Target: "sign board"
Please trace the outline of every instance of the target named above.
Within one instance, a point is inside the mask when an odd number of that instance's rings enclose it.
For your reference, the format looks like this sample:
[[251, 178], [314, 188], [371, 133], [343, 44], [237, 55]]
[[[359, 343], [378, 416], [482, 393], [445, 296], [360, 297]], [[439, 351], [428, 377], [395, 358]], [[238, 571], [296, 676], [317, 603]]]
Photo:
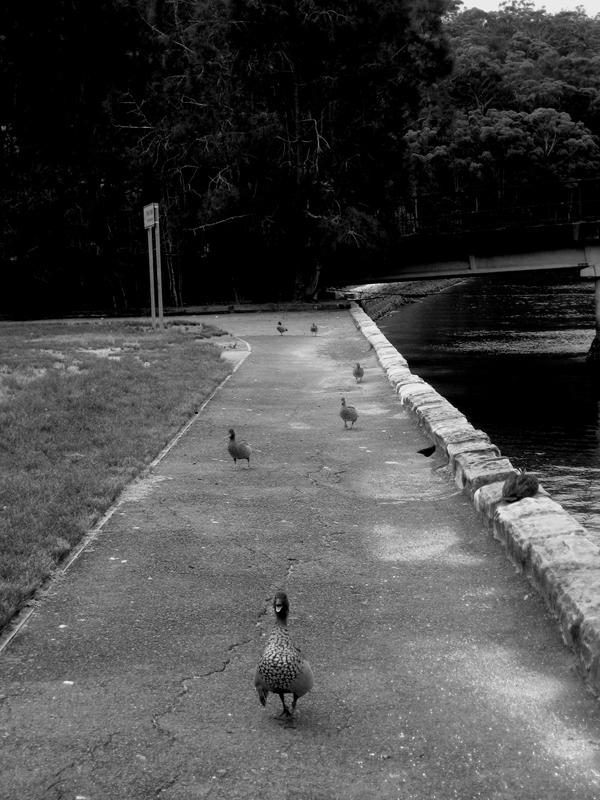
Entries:
[[147, 204], [143, 209], [144, 221], [144, 227], [147, 229], [152, 227], [158, 223], [158, 203]]

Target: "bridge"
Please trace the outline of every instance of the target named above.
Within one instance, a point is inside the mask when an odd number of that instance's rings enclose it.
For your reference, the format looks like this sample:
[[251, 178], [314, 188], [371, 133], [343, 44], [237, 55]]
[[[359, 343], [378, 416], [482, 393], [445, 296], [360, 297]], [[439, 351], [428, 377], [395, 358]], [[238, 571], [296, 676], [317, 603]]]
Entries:
[[499, 200], [484, 202], [481, 197], [460, 195], [413, 198], [402, 206], [398, 215], [399, 232], [397, 266], [388, 264], [361, 275], [360, 283], [380, 283], [448, 277], [477, 277], [485, 275], [554, 270], [578, 270], [581, 278], [595, 280], [595, 320], [596, 334], [590, 352], [590, 360], [600, 362], [600, 179], [590, 179], [547, 187], [517, 187], [514, 193], [508, 192]]
[[407, 280], [448, 277], [471, 277], [492, 274], [559, 269], [579, 269], [582, 278], [600, 278], [600, 240], [598, 244], [583, 245], [578, 248], [574, 247], [495, 255], [468, 253], [462, 259], [438, 260], [421, 263], [409, 263], [401, 267], [397, 272], [381, 275], [371, 275], [371, 282], [395, 282]]

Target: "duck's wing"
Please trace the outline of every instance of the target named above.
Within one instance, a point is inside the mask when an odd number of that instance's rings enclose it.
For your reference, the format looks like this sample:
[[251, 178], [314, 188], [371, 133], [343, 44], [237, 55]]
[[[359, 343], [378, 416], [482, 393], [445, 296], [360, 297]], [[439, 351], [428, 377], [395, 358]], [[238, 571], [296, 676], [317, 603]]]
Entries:
[[297, 697], [301, 697], [312, 689], [314, 685], [314, 679], [311, 667], [309, 663], [306, 659], [302, 659], [300, 663], [296, 676], [290, 681], [288, 691], [294, 693]]

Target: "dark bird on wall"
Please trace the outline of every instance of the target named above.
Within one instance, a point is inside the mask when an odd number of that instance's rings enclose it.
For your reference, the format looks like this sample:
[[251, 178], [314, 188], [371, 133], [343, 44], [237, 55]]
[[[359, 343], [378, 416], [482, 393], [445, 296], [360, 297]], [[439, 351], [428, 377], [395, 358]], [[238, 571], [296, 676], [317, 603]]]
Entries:
[[508, 502], [515, 502], [527, 497], [531, 497], [536, 495], [539, 489], [539, 481], [537, 477], [531, 473], [523, 471], [518, 471], [509, 476], [505, 481], [502, 490], [502, 498]]
[[352, 429], [358, 417], [358, 414], [354, 406], [347, 405], [344, 396], [341, 399], [341, 405], [340, 416], [344, 421], [344, 427], [347, 428], [347, 423], [351, 422]]
[[357, 382], [361, 382], [364, 375], [364, 370], [361, 366], [360, 363], [357, 362], [355, 367], [353, 371], [353, 376], [355, 377], [356, 381]]
[[318, 331], [318, 326], [314, 323], [312, 323], [311, 326], [310, 330], [313, 335], [316, 335]]
[[247, 460], [249, 469], [250, 461], [251, 449], [247, 442], [243, 441], [237, 441], [235, 432], [233, 428], [229, 428], [229, 436], [228, 451], [234, 461], [234, 464], [237, 464], [237, 460]]
[[285, 331], [286, 333], [288, 329], [279, 321], [276, 328], [282, 336]]
[[[289, 601], [285, 592], [278, 590], [273, 601], [275, 624], [256, 669], [254, 682], [261, 704], [265, 706], [269, 692], [279, 695], [283, 708], [281, 716], [290, 717], [295, 710], [298, 699], [311, 690], [313, 686], [313, 674], [309, 663], [302, 655], [300, 650], [292, 644], [287, 626], [287, 620], [289, 612]], [[293, 694], [291, 710], [287, 707], [284, 694]]]

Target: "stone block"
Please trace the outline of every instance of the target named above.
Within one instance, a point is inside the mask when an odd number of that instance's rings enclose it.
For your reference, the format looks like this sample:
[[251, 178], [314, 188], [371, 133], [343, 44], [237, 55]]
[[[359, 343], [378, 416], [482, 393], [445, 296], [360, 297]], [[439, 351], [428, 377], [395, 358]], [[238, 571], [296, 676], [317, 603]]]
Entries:
[[428, 384], [423, 385], [409, 389], [403, 395], [402, 402], [416, 410], [419, 406], [432, 405], [440, 405], [443, 401], [439, 394]]
[[[557, 618], [565, 642], [577, 652], [587, 671], [596, 671], [596, 688], [600, 675], [597, 662], [600, 655], [600, 639], [597, 634], [600, 629], [600, 568], [586, 568], [562, 570], [557, 567], [549, 572], [544, 586], [540, 588], [550, 609]], [[595, 667], [591, 666], [596, 661]]]
[[422, 378], [410, 372], [406, 375], [398, 378], [396, 382], [396, 393], [400, 395], [400, 389], [406, 386], [417, 384], [423, 384], [425, 383]]
[[410, 375], [410, 370], [405, 365], [399, 364], [387, 370], [387, 378], [394, 388], [396, 390], [398, 384], [401, 381], [409, 375]]
[[400, 356], [398, 356], [394, 365], [390, 366], [387, 371], [388, 377], [389, 378], [398, 373], [399, 377], [403, 377], [410, 374], [410, 370], [405, 360]]
[[534, 496], [525, 498], [521, 500], [513, 503], [503, 501], [502, 505], [497, 507], [493, 521], [508, 527], [511, 523], [522, 521], [529, 517], [538, 517], [553, 514], [567, 514], [559, 503], [553, 500], [544, 493], [539, 493]]
[[463, 424], [467, 423], [466, 417], [453, 406], [436, 407], [428, 406], [418, 412], [422, 419], [422, 423], [426, 430], [432, 433], [434, 429], [441, 430], [446, 426]]
[[[466, 426], [460, 424], [460, 420], [457, 420], [458, 426], [453, 425], [452, 423], [437, 425], [431, 429], [434, 437], [440, 437], [445, 444], [445, 449], [449, 460], [449, 464], [453, 469], [456, 457], [464, 453], [472, 453], [483, 456], [491, 456], [496, 457], [501, 455], [499, 448], [491, 443], [488, 437], [472, 436], [461, 441], [455, 442], [449, 441], [449, 437], [457, 430], [459, 431]], [[487, 487], [482, 487], [476, 491], [481, 491]], [[470, 426], [469, 433], [473, 432]]]
[[465, 425], [459, 426], [451, 430], [446, 433], [446, 443], [448, 447], [470, 441], [477, 440], [490, 442], [488, 435], [484, 432], [478, 429], [475, 429], [468, 421]]
[[[504, 502], [502, 498], [502, 489], [505, 481], [499, 481], [486, 484], [477, 489], [473, 496], [473, 503], [475, 508], [485, 519], [491, 528], [497, 505]], [[460, 445], [450, 445], [448, 451], [450, 454], [450, 447], [456, 447]]]
[[372, 334], [370, 338], [376, 348], [378, 352], [382, 352], [385, 346], [393, 347], [387, 338], [382, 334], [380, 332]]
[[457, 456], [454, 460], [454, 474], [456, 485], [461, 489], [465, 491], [472, 497], [477, 489], [485, 484], [504, 480], [515, 471], [510, 461], [506, 458], [479, 454], [470, 452], [466, 452]]
[[581, 525], [558, 504], [543, 496], [537, 496], [509, 504], [502, 500], [496, 507], [492, 522], [494, 535], [503, 542], [511, 559], [524, 570], [532, 572], [533, 549], [537, 547], [541, 554], [544, 550], [544, 542], [557, 537], [564, 538], [573, 534], [584, 536], [585, 532]]
[[425, 413], [432, 412], [436, 410], [451, 410], [456, 411], [455, 407], [438, 394], [434, 392], [429, 394], [418, 395], [411, 399], [411, 404], [417, 413]]
[[403, 404], [408, 404], [411, 400], [414, 401], [419, 397], [424, 398], [425, 396], [434, 397], [438, 397], [438, 396], [434, 389], [427, 383], [422, 381], [418, 382], [414, 382], [406, 383], [399, 387], [397, 391], [399, 398]]
[[573, 627], [573, 633], [577, 637], [574, 646], [585, 672], [585, 677], [598, 693], [600, 690], [600, 611], [597, 606], [593, 614], [590, 608], [584, 615], [578, 629]]
[[379, 359], [380, 364], [383, 368], [385, 372], [390, 369], [395, 368], [402, 364], [401, 357], [397, 354], [387, 356]]
[[567, 534], [561, 533], [557, 535], [547, 537], [535, 543], [531, 550], [530, 569], [538, 581], [542, 584], [546, 571], [554, 569], [567, 570], [571, 569], [592, 568], [600, 569], [600, 548], [589, 539], [584, 528], [579, 525], [579, 529]]

